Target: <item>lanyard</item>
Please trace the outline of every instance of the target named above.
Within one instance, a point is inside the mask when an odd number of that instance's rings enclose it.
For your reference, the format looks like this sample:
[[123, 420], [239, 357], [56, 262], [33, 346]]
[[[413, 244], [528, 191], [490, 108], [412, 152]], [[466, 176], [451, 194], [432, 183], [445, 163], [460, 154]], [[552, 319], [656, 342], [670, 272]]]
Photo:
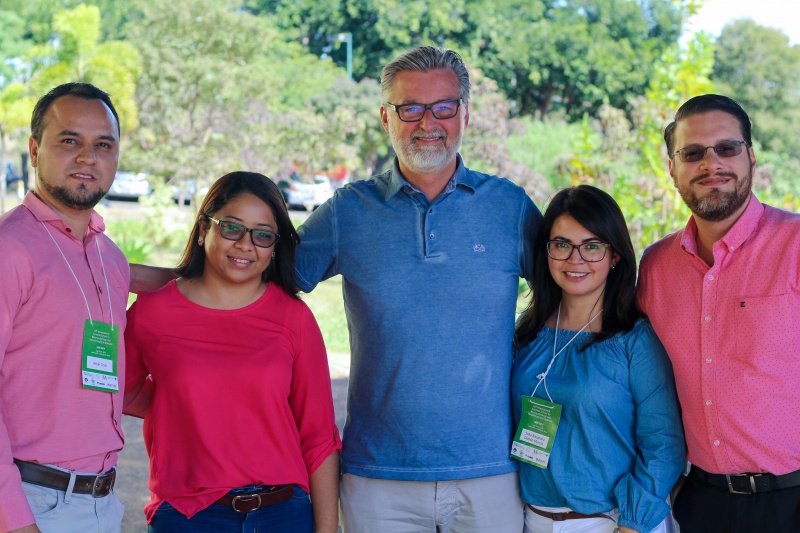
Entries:
[[586, 329], [602, 312], [602, 308], [577, 332], [569, 340], [561, 349], [556, 352], [558, 328], [560, 318], [561, 302], [559, 302], [557, 317], [555, 328], [553, 346], [553, 354], [552, 358], [544, 372], [536, 376], [539, 381], [531, 394], [531, 397], [533, 397], [540, 384], [544, 383], [544, 388], [549, 400], [553, 403], [553, 400], [547, 388], [546, 382], [546, 378], [556, 358]]
[[[90, 324], [93, 324], [88, 300], [82, 287], [67, 258], [52, 234], [49, 230], [44, 222], [39, 221], [50, 236], [63, 258], [75, 280], [84, 300], [89, 318]], [[110, 296], [110, 289], [101, 252], [99, 246], [98, 239], [95, 239], [98, 255], [100, 259], [103, 275], [107, 289], [107, 293], [112, 329], [114, 324], [113, 313], [113, 309]]]

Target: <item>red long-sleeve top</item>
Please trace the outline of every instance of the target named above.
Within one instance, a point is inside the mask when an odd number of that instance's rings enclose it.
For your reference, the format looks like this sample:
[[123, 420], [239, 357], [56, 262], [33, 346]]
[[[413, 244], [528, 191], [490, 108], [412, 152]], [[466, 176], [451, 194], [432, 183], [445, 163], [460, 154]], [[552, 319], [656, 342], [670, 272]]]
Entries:
[[197, 305], [180, 294], [174, 281], [158, 291], [142, 294], [128, 311], [126, 393], [137, 390], [151, 374], [154, 386], [152, 401], [144, 416], [144, 438], [150, 459], [151, 502], [144, 508], [148, 523], [165, 499], [184, 515], [191, 517], [234, 488], [251, 484], [296, 484], [309, 492], [309, 476], [331, 453], [342, 448], [335, 422], [329, 372], [324, 344], [317, 324], [309, 308], [271, 283], [262, 297], [249, 306], [234, 310], [214, 310]]

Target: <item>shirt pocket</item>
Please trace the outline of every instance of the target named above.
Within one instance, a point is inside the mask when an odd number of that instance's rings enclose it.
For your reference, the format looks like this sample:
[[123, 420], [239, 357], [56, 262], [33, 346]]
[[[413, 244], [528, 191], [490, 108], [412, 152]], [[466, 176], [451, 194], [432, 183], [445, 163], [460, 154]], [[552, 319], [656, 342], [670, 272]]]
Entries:
[[735, 314], [736, 353], [740, 360], [749, 361], [757, 365], [761, 362], [770, 365], [780, 362], [795, 366], [800, 347], [800, 299], [790, 293], [776, 296], [750, 297], [737, 298]]

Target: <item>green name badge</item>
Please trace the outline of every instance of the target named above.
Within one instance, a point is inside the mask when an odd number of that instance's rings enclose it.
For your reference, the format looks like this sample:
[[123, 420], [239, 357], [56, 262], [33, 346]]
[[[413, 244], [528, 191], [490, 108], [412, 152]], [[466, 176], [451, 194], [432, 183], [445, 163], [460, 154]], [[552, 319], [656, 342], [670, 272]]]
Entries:
[[119, 392], [118, 359], [119, 326], [115, 326], [97, 321], [91, 322], [87, 319], [85, 323], [82, 356], [82, 384], [83, 388], [108, 392]]
[[537, 467], [547, 468], [555, 437], [560, 420], [562, 406], [540, 398], [521, 396], [522, 405], [520, 422], [511, 449], [511, 457]]

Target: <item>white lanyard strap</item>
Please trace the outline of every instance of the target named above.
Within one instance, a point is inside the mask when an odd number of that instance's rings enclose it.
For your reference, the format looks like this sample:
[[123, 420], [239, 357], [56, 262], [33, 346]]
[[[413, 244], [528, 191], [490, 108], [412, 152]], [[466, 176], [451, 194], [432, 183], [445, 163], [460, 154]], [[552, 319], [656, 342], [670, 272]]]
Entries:
[[[93, 323], [90, 309], [86, 295], [76, 275], [64, 253], [44, 222], [40, 221], [40, 222], [56, 246], [74, 278], [79, 289], [83, 297], [87, 310], [90, 322], [93, 326]], [[107, 293], [112, 329], [114, 324], [113, 315], [113, 308], [111, 304], [110, 291], [109, 285], [104, 266], [104, 264], [97, 239], [95, 239], [97, 249], [101, 264], [103, 275], [107, 289]]]
[[602, 309], [595, 314], [579, 331], [575, 333], [565, 345], [561, 349], [556, 352], [558, 333], [558, 328], [560, 319], [561, 301], [558, 308], [557, 319], [554, 333], [553, 350], [553, 355], [545, 371], [537, 376], [538, 382], [531, 395], [533, 397], [540, 384], [544, 383], [544, 387], [548, 397], [549, 401], [553, 402], [552, 397], [547, 389], [546, 378], [555, 360], [598, 316], [602, 313]]

